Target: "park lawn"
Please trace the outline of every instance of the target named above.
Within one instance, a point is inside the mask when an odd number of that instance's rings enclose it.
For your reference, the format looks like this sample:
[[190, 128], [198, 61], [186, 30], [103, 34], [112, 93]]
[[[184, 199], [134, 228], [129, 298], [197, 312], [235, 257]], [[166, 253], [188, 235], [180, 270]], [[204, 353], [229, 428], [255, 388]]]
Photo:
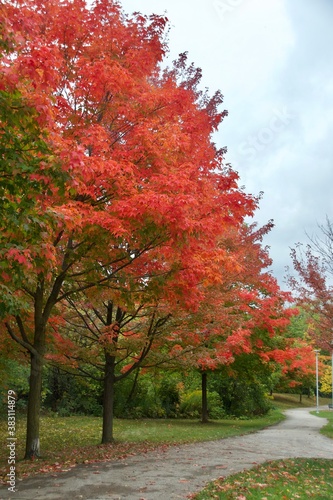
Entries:
[[[25, 442], [25, 419], [17, 418], [16, 441], [17, 472], [19, 479], [40, 472], [47, 472], [67, 470], [79, 463], [87, 463], [114, 459], [151, 450], [158, 447], [182, 443], [215, 440], [256, 431], [281, 421], [285, 416], [278, 410], [273, 410], [266, 417], [243, 420], [221, 420], [203, 424], [196, 420], [180, 419], [149, 419], [135, 420], [115, 419], [114, 429], [115, 443], [107, 445], [100, 445], [102, 429], [102, 422], [100, 417], [75, 416], [69, 417], [45, 416], [41, 417], [41, 426], [40, 431], [42, 458], [32, 461], [23, 461]], [[6, 447], [7, 427], [4, 421], [0, 427], [0, 440], [3, 444], [0, 449], [1, 476], [5, 475], [8, 451]]]
[[319, 411], [318, 415], [316, 412], [310, 412], [313, 414], [317, 416], [322, 418], [326, 418], [329, 422], [321, 428], [320, 433], [332, 439], [333, 439], [333, 412], [332, 410], [328, 410], [326, 411]]
[[[274, 393], [272, 400], [274, 406], [282, 410], [292, 408], [307, 408], [311, 407], [316, 408], [316, 397], [314, 396], [309, 397], [303, 395], [300, 402], [300, 394], [286, 394]], [[319, 397], [319, 405], [322, 406], [322, 405], [327, 406], [331, 401], [331, 399], [326, 397]]]
[[213, 499], [222, 500], [230, 499], [245, 500], [278, 500], [290, 500], [295, 499], [306, 500], [310, 498], [328, 500], [332, 498], [333, 471], [333, 460], [323, 459], [312, 459], [298, 458], [285, 460], [270, 461], [254, 468], [228, 477], [219, 479], [210, 484], [198, 494], [191, 496], [196, 500], [209, 500]]

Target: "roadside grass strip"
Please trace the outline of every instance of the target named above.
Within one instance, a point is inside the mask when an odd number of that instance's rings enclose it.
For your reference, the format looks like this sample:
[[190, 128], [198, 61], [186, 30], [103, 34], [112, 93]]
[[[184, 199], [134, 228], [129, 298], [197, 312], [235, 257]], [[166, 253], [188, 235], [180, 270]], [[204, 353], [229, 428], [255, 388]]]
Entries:
[[210, 484], [198, 494], [192, 496], [192, 500], [267, 500], [271, 499], [278, 500], [289, 500], [296, 499], [301, 500], [316, 499], [329, 500], [333, 498], [332, 492], [333, 478], [333, 460], [325, 459], [310, 459], [298, 458], [285, 460], [270, 461], [254, 468], [225, 478], [221, 478]]
[[[326, 411], [321, 411], [318, 413], [314, 412], [310, 412], [314, 415], [322, 418], [326, 418], [329, 422], [321, 428], [320, 433], [332, 439], [333, 439], [333, 412], [332, 410], [328, 410]], [[332, 499], [333, 497], [333, 492], [332, 494]]]

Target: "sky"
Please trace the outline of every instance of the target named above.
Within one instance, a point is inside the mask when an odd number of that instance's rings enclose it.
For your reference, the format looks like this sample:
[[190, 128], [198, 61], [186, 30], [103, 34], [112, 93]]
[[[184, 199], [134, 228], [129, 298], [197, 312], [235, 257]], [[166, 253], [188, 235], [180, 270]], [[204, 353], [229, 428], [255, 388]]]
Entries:
[[226, 160], [240, 175], [239, 185], [244, 187], [245, 192], [257, 195], [264, 192], [254, 219], [260, 227], [273, 218], [275, 226], [263, 243], [269, 246], [273, 264], [271, 270], [282, 288], [287, 289], [285, 282], [286, 266], [293, 267], [289, 252], [298, 242], [309, 243], [308, 236], [320, 235], [319, 224], [325, 224], [326, 217], [333, 218], [333, 0], [120, 0], [124, 11], [129, 14], [136, 11], [146, 14], [167, 14], [171, 28], [169, 35], [170, 61], [186, 50], [190, 61], [203, 70], [202, 86], [209, 88], [211, 94], [220, 89], [224, 97], [223, 107], [229, 112], [213, 139], [219, 147], [227, 146]]

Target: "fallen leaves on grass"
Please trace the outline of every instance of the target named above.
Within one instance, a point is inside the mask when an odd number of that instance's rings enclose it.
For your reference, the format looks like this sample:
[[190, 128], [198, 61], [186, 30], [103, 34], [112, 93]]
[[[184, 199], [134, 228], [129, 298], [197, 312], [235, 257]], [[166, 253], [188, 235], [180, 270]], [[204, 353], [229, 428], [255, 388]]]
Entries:
[[[100, 462], [104, 462], [114, 460], [124, 460], [131, 456], [150, 451], [159, 448], [159, 446], [151, 443], [115, 443], [107, 445], [91, 446], [62, 452], [57, 454], [49, 453], [45, 457], [33, 460], [23, 460], [17, 461], [16, 466], [17, 479], [19, 480], [39, 474], [52, 474], [54, 477], [61, 473], [68, 472], [79, 464], [92, 464]], [[7, 471], [5, 470], [0, 481], [0, 484], [6, 484], [6, 475]], [[97, 470], [95, 473], [100, 474]]]
[[200, 500], [216, 499], [220, 500], [227, 499], [241, 500], [249, 498], [256, 500], [262, 500], [270, 498], [278, 498], [282, 500], [288, 500], [314, 498], [330, 498], [330, 484], [332, 484], [333, 474], [333, 460], [321, 459], [295, 459], [293, 460], [284, 460], [268, 462], [252, 469], [232, 476], [220, 478], [206, 487], [202, 492], [192, 497], [193, 499]]

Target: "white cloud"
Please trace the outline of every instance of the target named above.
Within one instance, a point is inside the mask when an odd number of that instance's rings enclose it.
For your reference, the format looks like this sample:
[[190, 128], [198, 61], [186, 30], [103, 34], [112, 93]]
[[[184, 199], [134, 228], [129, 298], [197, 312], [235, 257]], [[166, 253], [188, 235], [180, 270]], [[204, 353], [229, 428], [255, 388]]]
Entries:
[[[245, 185], [245, 191], [256, 194], [264, 190], [264, 197], [255, 218], [262, 224], [273, 218], [277, 226], [266, 239], [271, 248], [275, 273], [282, 283], [285, 265], [290, 265], [289, 248], [297, 242], [306, 240], [305, 230], [311, 234], [316, 232], [318, 223], [324, 222], [326, 215], [333, 218], [333, 198], [331, 192], [333, 181], [333, 55], [331, 49], [333, 45], [333, 2], [328, 0], [211, 0], [204, 2], [200, 0], [124, 0], [122, 4], [126, 12], [138, 10], [148, 15], [153, 12], [162, 14], [166, 11], [173, 27], [170, 33], [170, 47], [172, 59], [180, 52], [188, 51], [190, 60], [203, 69], [203, 85], [209, 87], [212, 93], [219, 88], [223, 92], [229, 115], [214, 138], [219, 146], [228, 146], [227, 159], [240, 174], [240, 185]], [[289, 115], [289, 119], [279, 119], [279, 114]]]

